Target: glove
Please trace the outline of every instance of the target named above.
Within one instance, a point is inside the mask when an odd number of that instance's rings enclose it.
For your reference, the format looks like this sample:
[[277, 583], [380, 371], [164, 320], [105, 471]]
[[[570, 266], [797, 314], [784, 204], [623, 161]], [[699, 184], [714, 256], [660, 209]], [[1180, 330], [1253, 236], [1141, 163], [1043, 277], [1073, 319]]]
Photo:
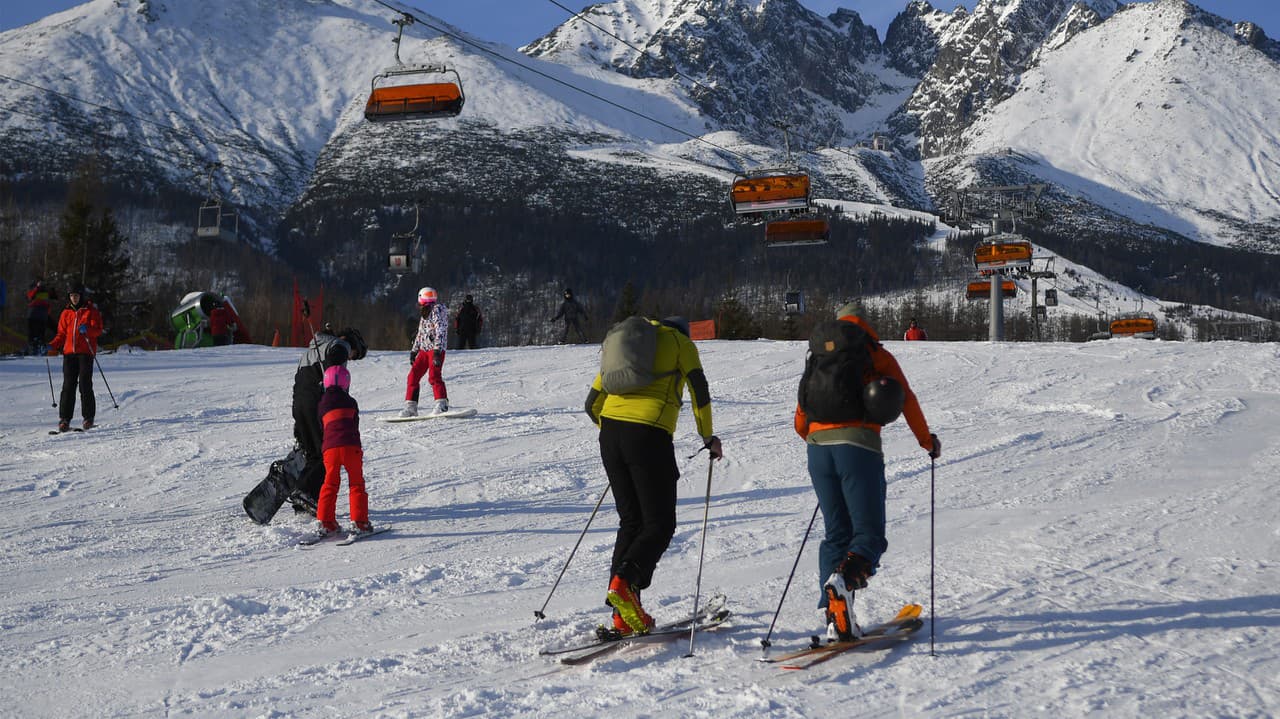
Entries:
[[720, 440], [717, 436], [713, 435], [704, 441], [704, 448], [708, 449], [713, 460], [721, 459], [723, 457], [723, 453]]
[[416, 357], [418, 353], [416, 350], [409, 352], [409, 358], [411, 365], [416, 361]]
[[57, 356], [59, 353], [57, 349], [51, 346], [47, 351], [47, 356]]
[[445, 352], [441, 349], [433, 350], [433, 354], [432, 356], [434, 364], [438, 366], [443, 363]]
[[81, 325], [78, 329], [79, 334], [83, 335], [87, 335], [88, 331], [88, 325]]
[[939, 458], [941, 453], [941, 442], [936, 434], [931, 434], [930, 437], [932, 441], [932, 448], [929, 452], [929, 456], [934, 459]]

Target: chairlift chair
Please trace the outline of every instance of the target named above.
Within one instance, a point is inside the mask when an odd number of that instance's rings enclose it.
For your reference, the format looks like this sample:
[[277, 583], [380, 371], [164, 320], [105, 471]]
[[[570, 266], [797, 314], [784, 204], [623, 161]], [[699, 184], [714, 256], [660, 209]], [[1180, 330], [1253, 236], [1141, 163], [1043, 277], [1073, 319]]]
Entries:
[[772, 169], [736, 176], [731, 189], [730, 198], [735, 213], [740, 215], [789, 210], [804, 210], [810, 208], [810, 179], [808, 174], [798, 170]]
[[421, 238], [417, 233], [420, 222], [420, 213], [418, 207], [415, 203], [415, 224], [409, 232], [392, 234], [390, 242], [388, 268], [392, 273], [403, 274], [411, 271], [415, 273], [419, 272], [421, 268]]
[[[381, 122], [455, 117], [460, 113], [465, 102], [465, 98], [460, 77], [456, 71], [440, 65], [416, 65], [389, 68], [374, 76], [371, 83], [371, 93], [367, 101], [364, 115], [369, 122]], [[407, 79], [417, 81], [394, 84], [390, 83]], [[444, 75], [441, 79], [427, 81], [435, 75]]]
[[210, 198], [203, 202], [198, 211], [196, 235], [199, 239], [214, 240], [223, 240], [233, 242], [238, 239], [238, 212], [231, 210], [224, 211], [222, 200], [215, 198]]
[[977, 269], [1027, 268], [1031, 266], [1033, 244], [1017, 235], [1009, 234], [997, 234], [986, 238], [974, 247], [974, 262]]
[[767, 223], [765, 230], [765, 245], [770, 248], [792, 246], [820, 245], [828, 243], [830, 231], [829, 224], [825, 219], [815, 218], [802, 218], [798, 219], [775, 220]]
[[787, 316], [798, 316], [805, 314], [805, 304], [804, 295], [802, 290], [787, 290], [784, 296], [784, 311]]
[[[989, 299], [991, 290], [991, 280], [986, 279], [982, 280], [975, 280], [968, 282], [966, 293], [966, 298], [972, 300], [980, 300]], [[1000, 285], [1002, 296], [1006, 298], [1016, 297], [1017, 287], [1013, 280], [1009, 279], [1002, 279]]]
[[1130, 336], [1145, 339], [1155, 339], [1157, 330], [1157, 322], [1155, 316], [1148, 313], [1135, 312], [1133, 313], [1125, 313], [1117, 316], [1110, 322], [1109, 329], [1112, 336]]
[[1044, 306], [1058, 306], [1058, 293], [1056, 289], [1046, 289], [1044, 295]]

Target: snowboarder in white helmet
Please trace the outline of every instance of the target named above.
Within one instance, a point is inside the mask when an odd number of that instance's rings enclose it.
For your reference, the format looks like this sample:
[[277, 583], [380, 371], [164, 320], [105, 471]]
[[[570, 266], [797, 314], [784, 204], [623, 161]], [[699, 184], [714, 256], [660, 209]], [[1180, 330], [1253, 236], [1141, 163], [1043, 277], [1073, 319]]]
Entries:
[[404, 407], [400, 414], [401, 418], [418, 416], [418, 405], [421, 380], [425, 374], [432, 388], [434, 401], [433, 413], [438, 414], [448, 411], [447, 389], [442, 378], [442, 370], [448, 342], [448, 327], [449, 323], [448, 308], [439, 299], [437, 291], [431, 287], [423, 287], [417, 292], [420, 318], [418, 330], [410, 350], [411, 367], [408, 375]]

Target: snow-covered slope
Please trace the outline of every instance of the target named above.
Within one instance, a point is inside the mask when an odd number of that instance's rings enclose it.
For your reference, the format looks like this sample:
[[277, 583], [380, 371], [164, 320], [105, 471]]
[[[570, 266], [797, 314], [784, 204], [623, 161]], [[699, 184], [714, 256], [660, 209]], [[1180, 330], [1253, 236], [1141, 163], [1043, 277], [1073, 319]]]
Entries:
[[[1274, 503], [1280, 454], [1280, 357], [1274, 345], [1119, 340], [1076, 345], [890, 342], [945, 449], [935, 469], [900, 423], [885, 429], [890, 551], [857, 607], [866, 620], [884, 616], [908, 600], [930, 605], [930, 576], [936, 577], [936, 656], [930, 656], [929, 626], [912, 642], [881, 653], [846, 656], [803, 674], [756, 663], [815, 505], [801, 443], [789, 426], [803, 342], [700, 342], [726, 458], [709, 476], [686, 410], [675, 439], [681, 470], [677, 533], [644, 599], [659, 620], [690, 607], [703, 549], [702, 595], [724, 591], [735, 616], [723, 630], [673, 645], [627, 650], [587, 668], [564, 668], [536, 654], [540, 648], [580, 639], [609, 614], [602, 602], [616, 518], [607, 498], [554, 593], [551, 588], [605, 488], [594, 430], [580, 408], [598, 356], [595, 346], [529, 347], [451, 353], [445, 376], [453, 403], [479, 408], [476, 419], [391, 425], [375, 422], [400, 403], [405, 366], [402, 352], [376, 352], [354, 365], [373, 521], [395, 523], [393, 532], [351, 547], [294, 548], [311, 523], [286, 511], [266, 528], [248, 522], [238, 502], [292, 444], [288, 408], [296, 349], [249, 346], [99, 357], [119, 410], [98, 383], [98, 429], [54, 437], [44, 361], [34, 358], [0, 362], [6, 401], [0, 412], [0, 559], [6, 571], [0, 598], [1, 713], [24, 717], [499, 716], [577, 717], [704, 716], [872, 716], [1268, 716], [1279, 703], [1280, 551]], [[777, 652], [802, 644], [815, 628], [817, 522], [771, 637]]]
[[1255, 237], [1267, 226], [1280, 226], [1280, 95], [1260, 89], [1280, 87], [1280, 64], [1256, 49], [1240, 42], [1181, 0], [1137, 4], [1041, 56], [1038, 65], [1022, 76], [1017, 92], [973, 125], [968, 149], [975, 153], [996, 153], [1009, 147], [1037, 162], [1027, 170], [1114, 212], [1206, 242], [1229, 244]]

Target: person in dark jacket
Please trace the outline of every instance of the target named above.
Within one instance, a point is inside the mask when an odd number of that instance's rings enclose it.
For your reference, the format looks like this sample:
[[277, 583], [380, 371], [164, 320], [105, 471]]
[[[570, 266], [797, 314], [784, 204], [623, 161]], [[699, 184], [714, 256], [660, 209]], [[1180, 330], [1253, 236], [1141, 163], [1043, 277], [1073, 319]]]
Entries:
[[221, 346], [231, 344], [233, 332], [231, 314], [224, 302], [218, 300], [209, 313], [209, 330], [214, 346]]
[[45, 286], [41, 278], [36, 278], [26, 294], [28, 305], [28, 312], [27, 316], [30, 353], [34, 355], [42, 353], [44, 349], [44, 342], [49, 323], [52, 294]]
[[565, 289], [563, 295], [564, 299], [556, 315], [549, 320], [553, 323], [563, 317], [565, 324], [559, 343], [567, 343], [569, 334], [571, 328], [577, 333], [579, 343], [588, 341], [581, 324], [586, 319], [586, 312], [582, 305], [575, 299], [571, 289]]
[[344, 366], [348, 360], [360, 360], [367, 354], [367, 347], [358, 329], [347, 328], [335, 333], [327, 326], [316, 333], [299, 363], [294, 378], [292, 409], [295, 439], [306, 456], [306, 463], [289, 498], [297, 510], [312, 512], [316, 510], [320, 489], [324, 481], [323, 444], [323, 431], [317, 408], [323, 392], [323, 374], [329, 367]]
[[467, 294], [454, 320], [454, 327], [459, 337], [458, 349], [476, 349], [478, 336], [483, 326], [483, 315], [474, 303], [472, 295]]
[[96, 411], [96, 402], [92, 386], [94, 360], [97, 350], [97, 341], [103, 330], [102, 318], [96, 307], [88, 300], [85, 288], [81, 285], [76, 285], [68, 292], [68, 305], [60, 315], [57, 332], [48, 351], [49, 355], [63, 354], [63, 382], [59, 405], [59, 432], [68, 432], [75, 407], [76, 392], [78, 387], [81, 401], [82, 427], [87, 430], [94, 426]]
[[316, 515], [319, 524], [318, 531], [325, 535], [337, 533], [341, 529], [336, 520], [336, 503], [341, 483], [341, 470], [345, 468], [348, 477], [350, 518], [357, 532], [369, 532], [373, 529], [368, 519], [368, 501], [364, 480], [361, 442], [359, 429], [358, 404], [349, 394], [350, 372], [341, 365], [329, 367], [324, 374], [324, 392], [318, 404], [318, 416], [323, 426], [323, 458], [325, 470], [324, 482], [319, 494]]

